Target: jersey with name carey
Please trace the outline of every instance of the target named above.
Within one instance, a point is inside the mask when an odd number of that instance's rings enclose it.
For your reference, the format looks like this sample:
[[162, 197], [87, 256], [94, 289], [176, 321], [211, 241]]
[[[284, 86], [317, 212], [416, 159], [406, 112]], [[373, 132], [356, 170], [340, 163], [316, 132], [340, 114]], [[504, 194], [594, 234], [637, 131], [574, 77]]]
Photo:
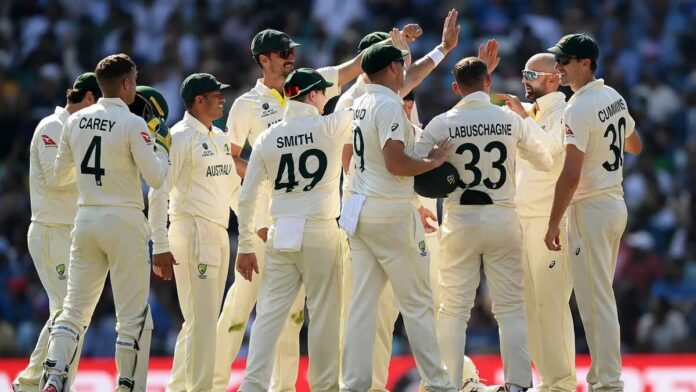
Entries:
[[585, 154], [581, 172], [581, 178], [573, 199], [575, 201], [602, 194], [606, 194], [616, 198], [623, 198], [623, 189], [621, 184], [623, 180], [623, 164], [625, 139], [633, 133], [635, 128], [635, 121], [630, 115], [625, 101], [621, 95], [612, 88], [605, 85], [601, 78], [588, 83], [577, 91], [569, 100], [563, 118], [566, 144], [572, 144]]
[[453, 164], [457, 169], [461, 178], [459, 188], [450, 194], [444, 204], [449, 208], [455, 208], [459, 205], [463, 192], [467, 189], [483, 192], [491, 198], [494, 204], [509, 207], [515, 207], [514, 199], [516, 190], [515, 177], [516, 157], [518, 153], [536, 167], [542, 170], [550, 170], [552, 163], [551, 156], [545, 146], [535, 138], [532, 132], [518, 115], [491, 104], [489, 95], [479, 91], [466, 96], [452, 109], [434, 118], [427, 126], [416, 144], [415, 151], [417, 156], [426, 156], [436, 143], [447, 138], [451, 138], [455, 146], [447, 161]]

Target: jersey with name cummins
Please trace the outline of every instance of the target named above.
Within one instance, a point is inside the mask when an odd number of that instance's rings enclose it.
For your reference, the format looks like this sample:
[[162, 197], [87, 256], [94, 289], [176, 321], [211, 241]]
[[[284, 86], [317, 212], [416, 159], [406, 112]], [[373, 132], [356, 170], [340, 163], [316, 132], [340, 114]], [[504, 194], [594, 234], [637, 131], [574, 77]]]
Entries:
[[416, 143], [415, 152], [417, 156], [426, 156], [436, 143], [447, 138], [451, 138], [455, 146], [447, 161], [453, 164], [457, 169], [461, 178], [458, 189], [451, 193], [445, 201], [446, 208], [456, 208], [460, 205], [494, 204], [514, 208], [515, 184], [515, 167], [517, 154], [542, 170], [550, 170], [552, 162], [549, 152], [534, 136], [532, 131], [518, 115], [492, 104], [487, 93], [475, 92], [464, 97], [454, 108], [434, 118], [425, 129]]

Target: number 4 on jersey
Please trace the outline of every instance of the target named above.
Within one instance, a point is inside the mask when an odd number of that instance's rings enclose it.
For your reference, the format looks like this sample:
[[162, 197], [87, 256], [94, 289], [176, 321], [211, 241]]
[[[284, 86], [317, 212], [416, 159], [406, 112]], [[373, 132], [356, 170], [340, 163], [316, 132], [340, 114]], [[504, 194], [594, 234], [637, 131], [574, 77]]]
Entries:
[[[101, 177], [105, 175], [105, 170], [101, 166], [101, 136], [94, 136], [85, 154], [80, 166], [80, 172], [83, 174], [94, 175], [96, 184], [98, 186], [102, 186]], [[94, 166], [88, 166], [93, 154], [94, 156]]]

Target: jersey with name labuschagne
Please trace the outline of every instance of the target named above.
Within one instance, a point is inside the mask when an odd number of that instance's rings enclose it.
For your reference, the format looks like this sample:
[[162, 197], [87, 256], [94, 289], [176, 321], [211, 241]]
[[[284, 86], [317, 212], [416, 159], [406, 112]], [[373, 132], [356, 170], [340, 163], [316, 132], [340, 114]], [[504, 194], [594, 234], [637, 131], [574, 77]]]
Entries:
[[130, 207], [142, 210], [144, 205], [141, 187], [141, 175], [150, 186], [159, 187], [165, 180], [169, 166], [166, 154], [154, 150], [148, 127], [143, 119], [131, 113], [124, 101], [119, 98], [100, 98], [97, 103], [75, 113], [68, 119], [61, 135], [55, 170], [55, 181], [57, 185], [65, 185], [77, 176], [78, 206], [105, 206]]
[[606, 194], [618, 198], [623, 198], [623, 190], [622, 186], [623, 172], [624, 143], [626, 138], [634, 132], [635, 122], [629, 113], [627, 105], [622, 96], [612, 88], [605, 85], [601, 78], [590, 82], [575, 92], [568, 102], [563, 118], [566, 144], [573, 144], [584, 153], [584, 157], [579, 185], [573, 197], [574, 201], [602, 194]]
[[350, 193], [361, 194], [370, 197], [395, 198], [413, 198], [415, 194], [413, 187], [413, 177], [401, 176], [395, 176], [387, 170], [382, 150], [386, 142], [390, 139], [403, 142], [405, 153], [409, 155], [413, 152], [415, 137], [413, 128], [403, 108], [403, 101], [396, 92], [380, 84], [368, 84], [366, 88], [366, 93], [354, 101], [353, 108], [353, 154], [351, 160], [353, 166], [351, 170], [355, 173], [348, 189]]
[[260, 134], [254, 144], [239, 200], [240, 221], [239, 251], [243, 253], [254, 252], [254, 219], [256, 215], [253, 206], [258, 197], [258, 193], [265, 182], [272, 188], [270, 215], [274, 221], [283, 217], [299, 217], [314, 220], [336, 219], [339, 214], [339, 187], [341, 167], [341, 149], [350, 137], [352, 114], [349, 110], [341, 110], [322, 117], [314, 106], [290, 100], [285, 107], [283, 120]]
[[515, 170], [517, 153], [541, 170], [549, 170], [553, 162], [549, 152], [517, 114], [505, 110], [491, 103], [489, 95], [480, 91], [465, 96], [453, 109], [434, 118], [428, 125], [416, 144], [415, 151], [417, 156], [426, 156], [437, 142], [450, 137], [454, 144], [454, 149], [447, 161], [457, 168], [462, 182], [459, 187], [446, 198], [445, 205], [449, 208], [459, 206], [462, 193], [467, 189], [483, 192], [492, 198], [493, 204], [508, 207], [515, 207]]
[[[227, 121], [226, 126], [230, 142], [240, 147], [244, 147], [246, 140], [252, 147], [259, 134], [272, 125], [283, 120], [283, 109], [288, 100], [277, 91], [266, 86], [258, 79], [255, 87], [235, 100], [230, 111]], [[338, 83], [339, 70], [337, 66], [316, 69], [328, 81], [335, 84], [326, 90], [327, 99], [340, 94], [340, 87]]]
[[524, 121], [528, 124], [533, 119], [531, 126], [537, 125], [541, 131], [552, 137], [545, 140], [540, 139], [549, 150], [553, 159], [553, 168], [549, 171], [540, 171], [524, 159], [518, 158], [517, 163], [516, 183], [517, 187], [516, 200], [517, 210], [520, 217], [546, 217], [550, 216], [556, 184], [564, 163], [565, 152], [564, 139], [564, 132], [561, 122], [563, 113], [566, 106], [565, 95], [561, 92], [555, 91], [540, 97], [536, 101], [538, 112], [532, 114]]
[[76, 214], [78, 193], [74, 179], [65, 185], [56, 187], [49, 186], [50, 180], [54, 175], [55, 162], [62, 129], [70, 114], [63, 107], [56, 107], [54, 114], [42, 119], [35, 129], [30, 145], [30, 163], [29, 172], [31, 208], [32, 212], [31, 221], [49, 224], [57, 224], [72, 225]]
[[167, 201], [169, 201], [168, 215], [172, 222], [185, 217], [200, 217], [226, 228], [229, 222], [230, 208], [235, 209], [241, 180], [236, 171], [227, 136], [224, 132], [214, 126], [210, 129], [194, 117], [189, 112], [185, 112], [184, 118], [171, 128], [172, 138], [172, 147], [170, 153], [171, 168], [164, 184], [158, 189], [151, 188], [149, 196], [149, 218], [152, 228], [153, 252], [157, 254], [169, 251], [167, 232]]

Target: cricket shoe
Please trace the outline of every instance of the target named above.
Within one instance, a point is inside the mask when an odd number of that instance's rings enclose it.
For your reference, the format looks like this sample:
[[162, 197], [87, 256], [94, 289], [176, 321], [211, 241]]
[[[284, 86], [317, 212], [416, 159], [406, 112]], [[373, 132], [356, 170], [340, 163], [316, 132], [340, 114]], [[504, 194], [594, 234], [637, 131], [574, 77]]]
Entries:
[[503, 386], [495, 385], [487, 386], [479, 382], [479, 380], [474, 379], [470, 379], [465, 382], [463, 388], [458, 391], [461, 392], [505, 392], [505, 388]]
[[59, 375], [49, 375], [42, 392], [62, 392], [63, 383]]

